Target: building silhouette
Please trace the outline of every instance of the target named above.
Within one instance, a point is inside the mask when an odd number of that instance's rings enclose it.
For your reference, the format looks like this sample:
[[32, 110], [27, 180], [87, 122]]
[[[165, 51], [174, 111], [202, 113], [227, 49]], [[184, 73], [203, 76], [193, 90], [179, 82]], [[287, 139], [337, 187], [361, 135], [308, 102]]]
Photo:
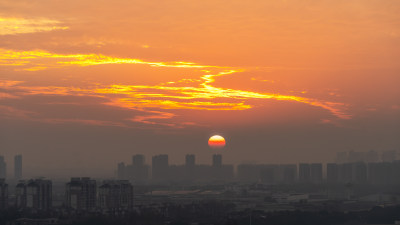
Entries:
[[3, 210], [7, 208], [8, 206], [8, 184], [4, 181], [6, 180], [2, 178], [1, 180], [0, 178], [0, 210]]
[[101, 209], [114, 212], [119, 211], [131, 210], [133, 206], [133, 187], [129, 181], [125, 180], [119, 180], [117, 181], [104, 181], [102, 185], [99, 188], [99, 199], [98, 197], [99, 206]]
[[299, 166], [299, 182], [304, 183], [309, 183], [311, 180], [311, 173], [310, 164], [302, 163], [300, 163]]
[[191, 154], [187, 154], [185, 157], [185, 165], [187, 168], [194, 167], [195, 165], [195, 155]]
[[37, 210], [47, 210], [51, 209], [52, 205], [52, 180], [36, 179], [32, 179], [26, 182], [24, 180], [17, 184], [16, 191], [16, 203], [17, 207], [22, 208], [29, 208]]
[[251, 183], [254, 182], [258, 182], [260, 179], [260, 174], [261, 166], [256, 164], [239, 164], [237, 167], [237, 172], [236, 176], [238, 180], [239, 181], [248, 183], [247, 182]]
[[215, 167], [221, 167], [222, 165], [222, 155], [218, 154], [214, 154], [212, 160], [212, 166]]
[[133, 156], [132, 157], [132, 165], [137, 166], [144, 166], [145, 164], [145, 156], [141, 154], [137, 154]]
[[383, 151], [381, 156], [382, 162], [392, 162], [396, 160], [397, 158], [397, 152], [394, 150], [389, 150], [387, 151]]
[[124, 162], [120, 162], [119, 164], [118, 162], [117, 169], [117, 178], [120, 179], [125, 179], [127, 175], [126, 174], [126, 170], [127, 170]]
[[266, 164], [261, 167], [260, 176], [260, 181], [264, 184], [268, 185], [277, 184], [279, 179], [279, 165], [275, 164]]
[[21, 181], [16, 185], [15, 192], [15, 206], [18, 208], [24, 208], [26, 207], [27, 195], [26, 191], [27, 191], [26, 187], [26, 183], [25, 181]]
[[140, 154], [139, 154], [132, 156], [132, 164], [131, 166], [127, 166], [127, 175], [126, 179], [128, 179], [133, 182], [141, 184], [146, 183], [149, 178], [149, 166], [145, 164], [145, 156]]
[[80, 178], [71, 178], [70, 182], [66, 183], [66, 207], [77, 210], [94, 210], [96, 207], [97, 189], [96, 180], [93, 180], [87, 177]]
[[337, 183], [339, 180], [339, 165], [336, 163], [328, 163], [327, 166], [327, 182], [331, 184], [333, 183]]
[[153, 181], [164, 181], [169, 180], [169, 174], [170, 176], [169, 169], [168, 155], [162, 154], [164, 155], [157, 155], [152, 157], [152, 177]]
[[310, 166], [310, 181], [313, 183], [317, 184], [322, 183], [323, 174], [322, 167], [322, 163], [312, 163]]
[[353, 164], [353, 182], [359, 184], [366, 184], [367, 182], [367, 175], [368, 177], [367, 168], [367, 164], [364, 162], [358, 162]]
[[342, 183], [351, 183], [353, 180], [353, 164], [351, 163], [343, 163], [345, 164], [340, 164], [339, 169], [339, 181]]
[[196, 180], [197, 176], [196, 175], [196, 170], [195, 155], [193, 154], [187, 154], [185, 157], [185, 164], [183, 169], [184, 171], [184, 180], [188, 182], [192, 182], [192, 181]]
[[280, 176], [279, 183], [288, 184], [292, 184], [296, 182], [297, 180], [297, 165], [295, 164], [283, 164], [285, 165], [280, 165]]
[[1, 178], [5, 179], [7, 174], [6, 165], [6, 163], [4, 159], [4, 156], [0, 156], [0, 180]]
[[16, 155], [14, 158], [14, 176], [15, 180], [19, 180], [22, 179], [22, 155]]

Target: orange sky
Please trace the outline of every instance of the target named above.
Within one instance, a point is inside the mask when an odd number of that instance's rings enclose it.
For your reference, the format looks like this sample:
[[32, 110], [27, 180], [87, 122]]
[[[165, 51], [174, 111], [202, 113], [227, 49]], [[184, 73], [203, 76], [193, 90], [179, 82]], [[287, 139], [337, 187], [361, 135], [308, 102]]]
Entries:
[[[290, 158], [295, 148], [303, 149], [301, 160], [306, 161], [308, 154], [315, 155], [324, 143], [335, 142], [335, 146], [321, 152], [319, 160], [326, 160], [337, 150], [399, 149], [398, 139], [400, 111], [400, 1], [394, 0], [264, 1], [119, 1], [66, 1], [62, 0], [24, 1], [0, 0], [0, 121], [4, 121], [3, 134], [5, 156], [20, 152], [32, 157], [32, 162], [41, 162], [25, 149], [28, 144], [14, 145], [19, 140], [32, 138], [24, 131], [50, 127], [39, 136], [44, 142], [50, 130], [62, 132], [68, 127], [110, 130], [118, 129], [120, 133], [146, 133], [151, 140], [183, 134], [198, 136], [198, 140], [187, 138], [183, 145], [175, 144], [177, 148], [202, 148], [209, 134], [217, 132], [238, 137], [249, 135], [249, 139], [238, 141], [237, 147], [231, 145], [232, 154], [225, 156], [232, 162], [238, 162], [242, 154], [240, 149], [252, 142], [254, 150], [247, 160], [253, 160], [252, 155], [261, 154], [267, 157], [279, 157], [284, 162], [294, 161]], [[324, 135], [320, 144], [313, 145], [316, 136], [305, 137], [299, 142], [295, 131], [302, 130], [307, 133], [310, 129]], [[276, 150], [262, 151], [268, 144], [263, 137], [272, 129], [277, 135], [271, 145]], [[28, 143], [37, 151], [50, 152], [54, 146]], [[164, 152], [153, 146], [144, 152], [151, 154]], [[122, 150], [112, 159], [117, 160], [131, 153]], [[126, 139], [113, 141], [117, 147], [127, 145]], [[294, 145], [280, 146], [279, 142], [284, 137]], [[187, 154], [185, 150], [169, 150], [164, 153]], [[106, 164], [105, 158], [93, 167]], [[99, 148], [93, 142], [87, 148]], [[336, 141], [332, 135], [342, 134]], [[8, 129], [16, 129], [11, 135]], [[68, 149], [61, 154], [68, 155]]]

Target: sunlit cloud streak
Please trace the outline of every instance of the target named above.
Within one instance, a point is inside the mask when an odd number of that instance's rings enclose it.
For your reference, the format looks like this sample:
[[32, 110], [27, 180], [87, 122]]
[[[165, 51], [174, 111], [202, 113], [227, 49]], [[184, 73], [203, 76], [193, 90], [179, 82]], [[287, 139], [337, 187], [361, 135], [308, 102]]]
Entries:
[[172, 62], [157, 62], [145, 61], [140, 59], [112, 57], [99, 54], [56, 54], [41, 50], [27, 51], [19, 51], [0, 49], [0, 64], [14, 68], [21, 68], [28, 71], [71, 66], [93, 66], [107, 64], [139, 64], [156, 67], [189, 68], [204, 73], [197, 79], [184, 79], [153, 85], [139, 85], [119, 84], [107, 85], [97, 84], [87, 88], [56, 86], [23, 86], [20, 82], [7, 80], [0, 81], [0, 88], [20, 91], [24, 95], [59, 95], [90, 96], [108, 99], [104, 104], [129, 109], [139, 110], [148, 113], [129, 119], [132, 121], [147, 124], [160, 124], [171, 127], [177, 125], [172, 122], [160, 122], [160, 120], [168, 121], [177, 116], [173, 113], [160, 111], [164, 110], [247, 110], [256, 107], [251, 100], [258, 100], [269, 99], [273, 100], [298, 102], [326, 110], [332, 115], [340, 119], [350, 119], [351, 115], [346, 112], [346, 104], [338, 102], [327, 101], [293, 95], [285, 95], [277, 93], [267, 93], [219, 87], [215, 86], [215, 82], [218, 77], [225, 76], [246, 71], [246, 68], [240, 68], [197, 64], [197, 63], [180, 61]]
[[88, 66], [110, 64], [142, 64], [154, 67], [162, 67], [185, 68], [224, 68], [220, 67], [207, 65], [201, 65], [191, 62], [184, 62], [180, 61], [170, 62], [154, 62], [144, 61], [140, 59], [111, 57], [100, 54], [56, 54], [41, 50], [25, 51], [17, 51], [6, 49], [0, 49], [0, 65], [18, 67], [16, 68], [29, 71], [44, 70], [50, 68], [57, 68], [74, 65], [83, 66]]
[[31, 19], [23, 18], [18, 18], [0, 17], [0, 35], [8, 35], [23, 34], [41, 32], [56, 30], [65, 30], [69, 28], [67, 26], [63, 26], [60, 21], [42, 18], [35, 18]]

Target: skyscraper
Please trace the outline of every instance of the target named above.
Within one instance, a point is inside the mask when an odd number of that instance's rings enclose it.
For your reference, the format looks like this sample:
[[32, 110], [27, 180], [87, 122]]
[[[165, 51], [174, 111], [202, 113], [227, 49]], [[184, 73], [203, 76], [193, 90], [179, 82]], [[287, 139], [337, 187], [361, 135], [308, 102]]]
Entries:
[[132, 164], [131, 166], [127, 166], [126, 173], [126, 178], [124, 179], [128, 179], [136, 183], [146, 183], [149, 177], [149, 166], [145, 164], [145, 156], [140, 154], [139, 154], [132, 156]]
[[218, 154], [214, 154], [213, 157], [212, 166], [215, 167], [221, 167], [222, 165], [222, 155]]
[[186, 167], [194, 167], [195, 165], [195, 155], [191, 154], [187, 154], [185, 157], [185, 163]]
[[125, 180], [120, 180], [118, 181], [104, 181], [102, 185], [99, 188], [99, 205], [101, 209], [114, 211], [117, 210], [131, 210], [133, 206], [133, 187], [129, 181]]
[[16, 199], [17, 207], [21, 208], [25, 208], [25, 207], [37, 210], [49, 210], [52, 206], [52, 184], [51, 180], [37, 179], [33, 180], [29, 180], [28, 182], [21, 182], [17, 185], [16, 192]]
[[339, 180], [339, 167], [337, 163], [328, 163], [327, 166], [327, 182], [330, 183], [337, 183]]
[[26, 207], [26, 196], [27, 198], [26, 191], [26, 185], [25, 181], [21, 181], [16, 185], [15, 194], [15, 204], [17, 208], [22, 208]]
[[8, 186], [5, 182], [5, 179], [0, 179], [0, 210], [6, 209], [8, 205]]
[[364, 162], [353, 163], [353, 173], [354, 179], [353, 177], [354, 182], [363, 184], [367, 182], [367, 164]]
[[22, 155], [16, 155], [14, 158], [14, 177], [16, 180], [20, 180], [22, 177]]
[[125, 163], [121, 162], [119, 164], [118, 162], [117, 171], [117, 178], [120, 179], [125, 179], [126, 175], [126, 168]]
[[310, 164], [302, 163], [300, 163], [299, 166], [299, 182], [310, 182], [311, 175], [310, 168]]
[[168, 155], [164, 155], [166, 154], [162, 155], [159, 155], [153, 156], [152, 161], [152, 176], [153, 180], [158, 181], [164, 180], [164, 181], [169, 179], [169, 168]]
[[272, 164], [262, 165], [260, 172], [260, 179], [262, 183], [270, 185], [272, 184], [276, 184], [278, 181], [278, 177], [279, 165]]
[[196, 169], [195, 160], [195, 155], [191, 154], [187, 154], [185, 157], [185, 162], [184, 175], [184, 179], [188, 181], [192, 181], [196, 179], [197, 179], [195, 169]]
[[2, 156], [0, 156], [0, 180], [1, 178], [5, 179], [6, 177], [6, 162], [4, 161], [4, 157]]
[[312, 163], [310, 166], [310, 174], [311, 182], [316, 183], [321, 183], [322, 181], [322, 164], [320, 163]]
[[132, 165], [137, 166], [143, 166], [145, 163], [145, 156], [141, 154], [137, 154], [133, 156], [132, 159]]
[[87, 177], [80, 178], [71, 178], [70, 182], [66, 184], [66, 206], [73, 209], [80, 210], [94, 210], [96, 207], [96, 201], [97, 191], [96, 180], [93, 180]]
[[285, 165], [280, 165], [281, 175], [282, 176], [280, 182], [287, 184], [292, 184], [296, 181], [297, 175], [297, 165], [295, 164], [287, 164]]

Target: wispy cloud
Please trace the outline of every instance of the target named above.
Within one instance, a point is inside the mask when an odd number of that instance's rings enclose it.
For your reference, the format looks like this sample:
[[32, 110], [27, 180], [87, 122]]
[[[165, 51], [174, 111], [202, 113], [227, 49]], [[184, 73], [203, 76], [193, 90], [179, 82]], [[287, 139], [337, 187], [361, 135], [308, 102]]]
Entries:
[[20, 18], [0, 17], [0, 35], [10, 35], [21, 34], [41, 32], [47, 31], [58, 30], [64, 30], [69, 28], [67, 26], [63, 26], [60, 21], [42, 18]]
[[[154, 67], [186, 68], [196, 68], [200, 69], [207, 68], [218, 68], [216, 66], [206, 65], [202, 65], [191, 62], [176, 61], [172, 62], [157, 62], [145, 61], [140, 59], [111, 57], [100, 54], [57, 54], [42, 50], [24, 51], [18, 51], [7, 49], [0, 49], [0, 65], [13, 67], [29, 71], [44, 70], [50, 68], [57, 68], [76, 65], [79, 66], [88, 66], [110, 64], [139, 64], [148, 65]], [[218, 67], [219, 69], [224, 67]]]
[[157, 67], [188, 68], [203, 74], [197, 79], [184, 79], [161, 83], [157, 85], [135, 85], [121, 84], [107, 85], [97, 84], [88, 88], [56, 86], [23, 86], [17, 81], [0, 81], [0, 88], [12, 89], [17, 90], [23, 95], [58, 95], [91, 96], [107, 99], [104, 104], [122, 108], [143, 111], [146, 115], [137, 116], [130, 121], [148, 124], [161, 124], [167, 126], [174, 126], [172, 122], [160, 122], [161, 120], [169, 121], [177, 116], [165, 110], [247, 110], [255, 107], [254, 100], [272, 99], [270, 100], [298, 102], [326, 110], [332, 115], [340, 119], [350, 119], [351, 115], [346, 112], [346, 104], [338, 102], [327, 101], [314, 98], [291, 95], [285, 95], [277, 93], [268, 93], [220, 87], [216, 86], [215, 81], [220, 77], [242, 72], [248, 69], [240, 68], [199, 64], [191, 62], [174, 61], [170, 62], [155, 62], [138, 59], [112, 57], [99, 54], [56, 54], [41, 50], [27, 51], [19, 51], [0, 49], [0, 64], [16, 68], [22, 68], [26, 70], [32, 70], [71, 66], [92, 66], [106, 64], [137, 64]]

